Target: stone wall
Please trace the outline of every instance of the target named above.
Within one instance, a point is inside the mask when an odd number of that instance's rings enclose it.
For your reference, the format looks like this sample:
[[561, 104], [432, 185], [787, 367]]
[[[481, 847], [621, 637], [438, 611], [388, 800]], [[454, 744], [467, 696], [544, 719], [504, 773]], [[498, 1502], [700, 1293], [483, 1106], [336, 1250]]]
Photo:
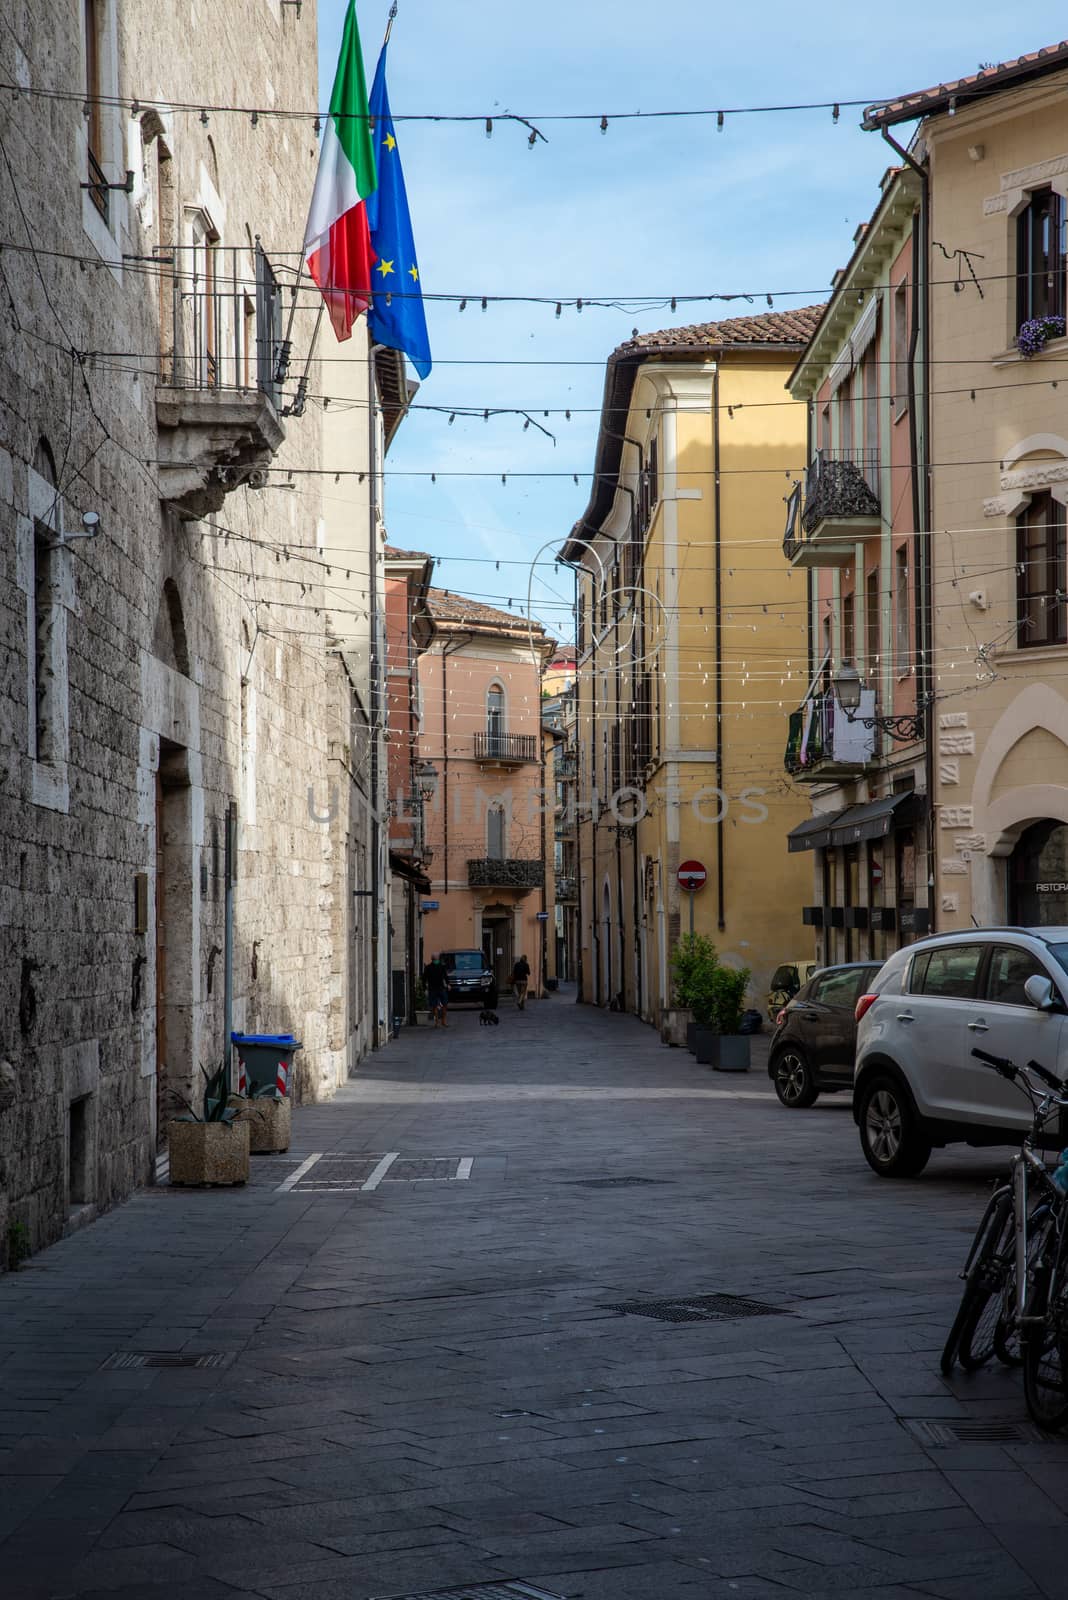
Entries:
[[[194, 521], [163, 501], [178, 480], [164, 468], [156, 401], [160, 371], [172, 383], [173, 273], [186, 271], [195, 215], [208, 216], [223, 263], [251, 262], [258, 237], [283, 287], [293, 281], [318, 150], [310, 123], [144, 109], [144, 100], [314, 106], [317, 96], [314, 8], [279, 7], [274, 0], [222, 0], [194, 11], [137, 0], [101, 4], [104, 88], [143, 103], [104, 112], [105, 174], [116, 182], [132, 167], [135, 192], [109, 191], [110, 227], [85, 191], [87, 122], [80, 101], [37, 97], [33, 89], [78, 89], [86, 82], [79, 8], [56, 0], [13, 0], [0, 33], [0, 75], [27, 90], [0, 105], [2, 253], [0, 332], [0, 1259], [13, 1223], [24, 1224], [34, 1250], [154, 1176], [159, 1087], [188, 1095], [222, 1058], [224, 818], [231, 799], [239, 813], [234, 978], [236, 1028], [290, 1029], [305, 1041], [299, 1083], [309, 1096], [327, 1094], [352, 1069], [361, 1047], [357, 981], [346, 976], [353, 898], [336, 891], [367, 839], [346, 808], [325, 820], [307, 801], [349, 763], [351, 686], [327, 646], [319, 541], [321, 502], [318, 477], [269, 472], [265, 487], [209, 485], [219, 509]], [[316, 469], [322, 460], [318, 416], [286, 419], [273, 468]], [[178, 378], [191, 381], [196, 333], [184, 303], [178, 313]], [[315, 308], [305, 292], [294, 325], [293, 376], [302, 369]], [[239, 319], [237, 299], [215, 333], [224, 358]], [[354, 428], [350, 461], [366, 460], [365, 429]], [[87, 512], [100, 518], [93, 538], [78, 538]], [[208, 428], [195, 438], [209, 453], [221, 445]], [[192, 428], [167, 434], [184, 449]], [[38, 732], [37, 692], [48, 713]]]

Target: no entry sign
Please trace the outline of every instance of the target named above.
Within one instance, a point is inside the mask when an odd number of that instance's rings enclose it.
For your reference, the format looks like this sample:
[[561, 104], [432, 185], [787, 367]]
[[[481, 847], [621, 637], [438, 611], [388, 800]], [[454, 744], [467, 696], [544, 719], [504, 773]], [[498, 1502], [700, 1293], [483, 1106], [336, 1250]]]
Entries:
[[680, 888], [691, 893], [702, 888], [706, 882], [707, 876], [706, 870], [703, 864], [696, 860], [688, 860], [680, 864], [677, 873], [677, 878]]

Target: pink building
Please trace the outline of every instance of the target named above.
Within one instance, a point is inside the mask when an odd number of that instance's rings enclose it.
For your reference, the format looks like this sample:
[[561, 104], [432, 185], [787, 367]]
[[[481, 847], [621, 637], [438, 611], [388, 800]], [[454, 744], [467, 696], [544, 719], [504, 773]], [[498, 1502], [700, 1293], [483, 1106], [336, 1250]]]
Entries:
[[423, 916], [423, 960], [440, 950], [481, 949], [505, 987], [515, 958], [525, 953], [533, 971], [532, 993], [542, 989], [546, 917], [545, 858], [552, 835], [552, 783], [545, 776], [541, 719], [541, 675], [556, 646], [539, 624], [433, 587], [426, 598], [426, 647], [417, 664], [422, 714], [418, 752], [438, 769], [437, 793], [426, 814], [427, 841], [432, 851], [432, 899], [438, 907]]
[[418, 743], [419, 713], [416, 667], [419, 645], [413, 620], [423, 610], [433, 568], [433, 560], [425, 554], [385, 546], [383, 611], [385, 642], [384, 680], [389, 810], [389, 856], [392, 886], [390, 895], [392, 1014], [414, 1021], [414, 981], [419, 972], [421, 896], [430, 890], [424, 869], [428, 858]]

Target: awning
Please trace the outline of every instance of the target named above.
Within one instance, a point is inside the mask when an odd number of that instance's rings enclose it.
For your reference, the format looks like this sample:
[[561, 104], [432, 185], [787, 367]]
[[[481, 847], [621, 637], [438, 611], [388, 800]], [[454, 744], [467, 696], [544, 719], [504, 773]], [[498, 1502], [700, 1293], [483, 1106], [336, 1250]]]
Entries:
[[787, 835], [788, 851], [792, 853], [819, 848], [825, 848], [831, 843], [831, 827], [853, 807], [837, 811], [830, 812], [810, 818], [790, 830]]
[[830, 831], [830, 843], [832, 847], [846, 845], [885, 837], [896, 825], [914, 820], [916, 792], [909, 790], [865, 804], [851, 806], [838, 814]]
[[422, 871], [410, 860], [398, 852], [389, 850], [389, 863], [391, 871], [414, 885], [420, 893], [429, 895], [432, 891], [432, 884]]

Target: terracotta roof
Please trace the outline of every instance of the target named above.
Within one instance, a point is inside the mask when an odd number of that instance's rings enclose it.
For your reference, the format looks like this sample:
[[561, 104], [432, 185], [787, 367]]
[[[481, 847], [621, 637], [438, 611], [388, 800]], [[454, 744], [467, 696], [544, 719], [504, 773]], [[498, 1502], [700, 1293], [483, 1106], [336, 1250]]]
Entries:
[[384, 548], [384, 555], [387, 560], [396, 560], [425, 562], [431, 559], [427, 553], [416, 551], [407, 551], [387, 544]]
[[765, 344], [803, 346], [811, 336], [824, 310], [823, 304], [780, 311], [772, 311], [720, 321], [685, 326], [641, 334], [617, 347], [616, 356], [648, 351], [692, 347]]
[[527, 634], [531, 625], [536, 636], [545, 634], [541, 624], [535, 621], [530, 625], [524, 615], [500, 610], [473, 599], [431, 586], [427, 592], [426, 604], [429, 615], [437, 622], [487, 627], [497, 630], [517, 631]]
[[956, 102], [954, 109], [962, 109], [973, 101], [1013, 85], [1042, 75], [1068, 64], [1068, 40], [1027, 53], [1006, 62], [983, 68], [973, 74], [869, 107], [862, 118], [862, 127], [868, 130], [918, 118], [949, 109], [952, 102]]

